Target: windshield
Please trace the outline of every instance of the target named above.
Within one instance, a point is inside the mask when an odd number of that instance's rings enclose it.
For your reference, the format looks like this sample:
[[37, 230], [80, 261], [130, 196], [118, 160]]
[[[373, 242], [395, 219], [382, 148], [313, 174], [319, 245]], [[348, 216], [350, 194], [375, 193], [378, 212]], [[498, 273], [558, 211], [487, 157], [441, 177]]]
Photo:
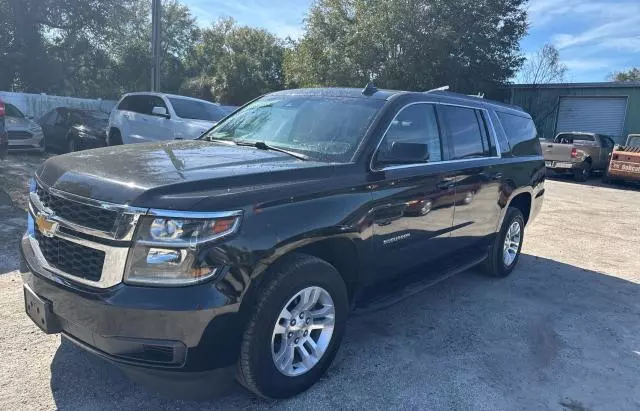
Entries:
[[177, 116], [181, 118], [203, 120], [217, 122], [226, 116], [226, 113], [216, 105], [208, 102], [177, 98], [168, 98], [172, 105]]
[[640, 135], [636, 136], [629, 136], [627, 142], [626, 146], [639, 147], [640, 147]]
[[349, 161], [372, 121], [384, 102], [379, 100], [317, 96], [267, 96], [248, 105], [203, 136], [204, 139], [214, 139], [234, 141], [260, 141], [272, 146], [303, 153], [316, 160], [344, 162]]
[[11, 104], [5, 103], [5, 116], [10, 117], [24, 118], [25, 117], [23, 113], [15, 106]]

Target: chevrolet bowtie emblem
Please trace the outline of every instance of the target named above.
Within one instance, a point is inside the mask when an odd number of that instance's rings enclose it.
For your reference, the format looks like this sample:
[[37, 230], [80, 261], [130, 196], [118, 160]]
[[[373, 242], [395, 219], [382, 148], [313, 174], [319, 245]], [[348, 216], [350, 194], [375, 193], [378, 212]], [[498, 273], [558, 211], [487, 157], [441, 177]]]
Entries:
[[37, 213], [35, 220], [35, 224], [38, 230], [46, 237], [53, 237], [56, 232], [58, 227], [58, 223], [50, 219], [48, 215], [41, 213]]

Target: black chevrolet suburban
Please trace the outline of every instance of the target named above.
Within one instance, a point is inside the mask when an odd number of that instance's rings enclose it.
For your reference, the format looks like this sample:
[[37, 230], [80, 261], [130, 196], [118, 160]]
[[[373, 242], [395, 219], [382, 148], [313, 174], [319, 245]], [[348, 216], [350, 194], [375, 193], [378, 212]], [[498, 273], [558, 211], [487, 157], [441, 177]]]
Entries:
[[306, 89], [275, 92], [254, 100], [226, 118], [197, 140], [107, 147], [49, 158], [37, 171], [31, 184], [28, 229], [21, 242], [26, 314], [47, 333], [57, 333], [97, 355], [128, 366], [181, 373], [235, 368], [238, 381], [258, 395], [274, 398], [292, 396], [310, 387], [325, 372], [339, 348], [349, 312], [387, 301], [381, 296], [440, 275], [448, 275], [480, 264], [491, 276], [509, 276], [518, 261], [525, 230], [540, 210], [544, 194], [545, 166], [532, 117], [516, 107], [443, 91], [411, 92], [378, 90], [370, 86], [364, 89]]

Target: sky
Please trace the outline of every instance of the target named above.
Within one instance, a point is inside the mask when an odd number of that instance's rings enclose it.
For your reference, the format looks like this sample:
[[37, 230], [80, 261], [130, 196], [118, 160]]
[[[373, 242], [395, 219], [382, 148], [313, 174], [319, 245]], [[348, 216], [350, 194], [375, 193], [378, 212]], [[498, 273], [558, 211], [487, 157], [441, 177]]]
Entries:
[[[631, 68], [640, 65], [640, 0], [530, 0], [528, 7], [530, 25], [528, 35], [521, 41], [521, 48], [525, 56], [533, 54], [546, 43], [550, 43], [559, 48], [561, 59], [568, 69], [565, 80], [569, 82], [590, 82], [605, 81], [610, 73]], [[198, 24], [204, 27], [222, 17], [232, 17], [241, 24], [264, 28], [281, 37], [290, 36], [297, 39], [303, 32], [303, 21], [312, 0], [181, 0], [189, 6], [198, 20]]]

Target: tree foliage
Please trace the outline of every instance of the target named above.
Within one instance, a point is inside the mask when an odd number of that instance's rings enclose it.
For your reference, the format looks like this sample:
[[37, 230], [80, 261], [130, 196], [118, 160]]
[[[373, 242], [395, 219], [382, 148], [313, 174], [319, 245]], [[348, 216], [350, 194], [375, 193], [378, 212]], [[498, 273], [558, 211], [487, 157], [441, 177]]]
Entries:
[[627, 71], [616, 72], [610, 76], [613, 81], [625, 82], [634, 81], [640, 81], [640, 68], [635, 68], [635, 67]]
[[[453, 90], [463, 92], [488, 92], [511, 79], [523, 63], [518, 44], [527, 28], [524, 0], [315, 0], [305, 21], [305, 33], [298, 41], [283, 40], [262, 29], [241, 26], [231, 19], [224, 19], [206, 28], [199, 28], [190, 9], [178, 0], [163, 0], [161, 89], [232, 104], [241, 104], [264, 93], [287, 87], [318, 86], [362, 86], [372, 78], [379, 87], [414, 90], [424, 90], [448, 84]], [[0, 90], [18, 91], [90, 97], [116, 98], [125, 92], [149, 90], [150, 84], [151, 56], [151, 0], [0, 0]]]
[[564, 81], [564, 77], [568, 68], [561, 62], [558, 50], [552, 44], [545, 44], [537, 53], [528, 59], [523, 66], [518, 78], [521, 83], [530, 84], [558, 83]]
[[485, 91], [507, 81], [521, 66], [523, 59], [519, 52], [519, 42], [527, 30], [526, 13], [522, 7], [526, 0], [318, 0], [312, 7], [306, 22], [306, 34], [286, 53], [284, 67], [288, 86], [311, 86], [326, 85], [361, 86], [372, 79], [380, 86], [399, 89], [422, 90], [449, 84], [455, 91], [468, 92]]
[[237, 25], [233, 19], [223, 19], [202, 32], [201, 39], [186, 60], [192, 77], [183, 85], [183, 91], [189, 94], [234, 104], [242, 104], [264, 93], [282, 88], [284, 84], [282, 66], [284, 49], [281, 40], [265, 30]]

